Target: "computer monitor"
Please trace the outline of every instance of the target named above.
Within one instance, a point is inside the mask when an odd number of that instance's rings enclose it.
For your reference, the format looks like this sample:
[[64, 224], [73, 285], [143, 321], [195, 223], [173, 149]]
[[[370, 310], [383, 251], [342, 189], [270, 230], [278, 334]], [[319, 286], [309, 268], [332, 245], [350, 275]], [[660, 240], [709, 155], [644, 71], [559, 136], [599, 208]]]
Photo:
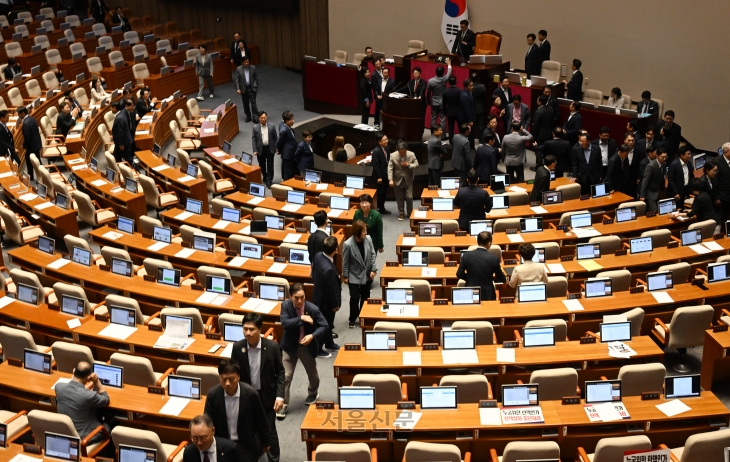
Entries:
[[[310, 226], [309, 233], [312, 234], [318, 230], [317, 225], [315, 221], [314, 220], [310, 220]], [[325, 226], [325, 231], [328, 235], [332, 235], [332, 222], [328, 220]]]
[[[532, 261], [536, 263], [544, 263], [545, 261], [545, 249], [543, 248], [535, 248], [535, 253], [533, 256]], [[525, 263], [524, 259], [521, 255], [520, 258], [520, 262], [521, 264]]]
[[32, 286], [22, 283], [18, 283], [17, 286], [17, 295], [16, 293], [17, 300], [34, 305], [38, 305], [39, 301], [39, 291], [37, 287]]
[[585, 400], [586, 404], [609, 402], [619, 402], [622, 400], [621, 385], [621, 380], [615, 379], [617, 380], [608, 380], [586, 381], [585, 384]]
[[441, 330], [442, 349], [447, 350], [458, 350], [475, 349], [476, 343], [475, 337], [477, 333], [475, 329], [461, 329], [457, 330]]
[[193, 249], [208, 252], [214, 252], [215, 246], [215, 236], [206, 236], [197, 234], [193, 236]]
[[555, 330], [554, 326], [541, 326], [539, 327], [527, 327], [523, 328], [523, 346], [526, 347], [555, 346]]
[[39, 250], [50, 255], [55, 255], [55, 240], [51, 238], [44, 236], [39, 236], [38, 241], [38, 250]]
[[37, 183], [36, 191], [37, 195], [43, 199], [47, 199], [47, 187], [42, 183]]
[[306, 193], [302, 191], [289, 190], [287, 193], [286, 202], [298, 205], [304, 205], [306, 197]]
[[452, 305], [476, 305], [480, 304], [480, 287], [452, 287], [451, 292], [452, 290]]
[[66, 294], [62, 294], [60, 302], [60, 311], [66, 314], [79, 317], [84, 317], [85, 313], [85, 300], [81, 298], [71, 296]]
[[186, 170], [186, 174], [194, 178], [197, 178], [198, 172], [198, 168], [195, 164], [191, 163], [190, 162], [187, 166]]
[[268, 300], [281, 301], [285, 301], [285, 286], [277, 284], [263, 283], [259, 283], [259, 298]]
[[121, 259], [116, 258], [112, 258], [111, 266], [111, 273], [119, 275], [129, 277], [131, 277], [133, 272], [133, 265], [132, 261]]
[[171, 167], [175, 167], [176, 163], [177, 160], [175, 156], [171, 154], [168, 154], [167, 161], [168, 166]]
[[730, 279], [730, 262], [725, 262], [721, 263], [712, 263], [708, 264], [707, 268], [708, 278], [708, 282], [711, 283], [723, 281]]
[[46, 431], [44, 436], [45, 446], [45, 456], [48, 458], [60, 459], [60, 460], [77, 462], [80, 458], [80, 438], [66, 435], [63, 435]]
[[493, 202], [492, 210], [509, 209], [509, 195], [495, 195], [491, 197]]
[[356, 176], [346, 175], [345, 187], [353, 189], [360, 190], [364, 189], [364, 183], [365, 179], [361, 176]]
[[241, 214], [241, 210], [236, 208], [223, 207], [221, 214], [221, 219], [225, 221], [236, 223], [240, 223]]
[[223, 149], [221, 150], [227, 154], [230, 154], [231, 144], [229, 141], [224, 141], [221, 149]]
[[629, 240], [630, 246], [630, 250], [631, 254], [635, 254], [649, 252], [653, 251], [653, 240], [651, 236], [645, 237], [633, 238]]
[[616, 214], [615, 219], [617, 223], [620, 223], [628, 221], [636, 220], [637, 217], [636, 212], [636, 206], [631, 206], [629, 207], [616, 208]]
[[574, 214], [570, 216], [570, 227], [573, 229], [587, 227], [592, 227], [592, 218], [590, 213], [580, 213], [578, 214]]
[[321, 171], [309, 170], [305, 170], [304, 180], [307, 182], [319, 184], [321, 181], [322, 173]]
[[647, 283], [649, 292], [650, 291], [673, 289], [673, 273], [670, 271], [663, 271], [661, 272], [655, 272], [647, 274]]
[[132, 178], [126, 178], [125, 181], [125, 190], [135, 195], [138, 191], [138, 182]]
[[600, 335], [600, 339], [602, 343], [605, 343], [619, 341], [631, 341], [631, 322], [616, 322], [614, 323], [599, 323]]
[[428, 252], [420, 251], [409, 251], [403, 250], [402, 255], [403, 266], [410, 267], [424, 267], [428, 266]]
[[530, 302], [543, 302], [547, 300], [546, 285], [545, 283], [524, 283], [518, 286], [517, 291], [518, 303]]
[[[258, 235], [266, 235], [268, 231], [268, 227], [269, 221], [265, 219], [266, 220], [256, 220], [250, 221], [249, 230], [249, 234], [253, 236]], [[278, 224], [278, 219], [274, 221]], [[274, 228], [277, 229], [279, 228]]]
[[188, 399], [200, 400], [201, 396], [201, 378], [196, 378], [173, 375], [168, 375], [168, 395], [171, 397], [176, 397]]
[[94, 157], [92, 157], [90, 163], [90, 167], [93, 172], [98, 172], [98, 159], [97, 159]]
[[457, 409], [457, 387], [453, 386], [446, 386], [442, 387], [436, 386], [432, 386], [428, 387], [420, 387], [421, 405], [421, 409]]
[[364, 331], [365, 343], [365, 351], [392, 351], [397, 350], [397, 331]]
[[92, 259], [92, 255], [90, 251], [79, 247], [73, 247], [72, 254], [72, 261], [79, 264], [86, 266], [90, 266]]
[[440, 179], [440, 190], [458, 190], [460, 187], [460, 177], [446, 177]]
[[247, 165], [252, 165], [253, 159], [253, 155], [249, 153], [243, 152], [241, 152], [240, 159], [240, 161]]
[[493, 220], [472, 220], [469, 224], [470, 228], [468, 233], [472, 236], [475, 236], [484, 231], [491, 233], [493, 232]]
[[694, 229], [690, 230], [681, 231], [680, 235], [682, 244], [682, 246], [687, 246], [697, 244], [702, 242], [702, 234], [701, 229]]
[[267, 229], [271, 229], [282, 230], [284, 229], [285, 222], [285, 218], [281, 216], [270, 216], [265, 216], [265, 221]]
[[51, 353], [45, 353], [38, 351], [25, 348], [24, 351], [23, 363], [24, 369], [51, 375], [51, 369], [52, 357]]
[[207, 292], [211, 292], [226, 295], [231, 295], [231, 279], [229, 278], [211, 275], [207, 275], [205, 289]]
[[500, 182], [505, 187], [510, 185], [510, 182], [511, 176], [507, 174], [498, 174], [496, 175], [490, 175], [490, 186], [494, 186], [495, 182]]
[[236, 342], [244, 339], [245, 337], [243, 327], [241, 323], [223, 322], [223, 340], [227, 342]]
[[288, 258], [289, 263], [296, 264], [307, 265], [311, 265], [309, 258], [309, 254], [307, 249], [300, 249], [290, 248], [289, 253], [289, 260]]
[[349, 387], [339, 387], [338, 391], [339, 403], [339, 408], [342, 410], [357, 409], [374, 410], [376, 405], [375, 392], [375, 388], [373, 387], [347, 386]]
[[668, 377], [665, 378], [665, 399], [676, 398], [698, 397], [701, 395], [700, 378], [700, 374], [689, 375]]
[[65, 210], [69, 209], [68, 208], [68, 196], [65, 195], [61, 193], [56, 193], [56, 198], [55, 205]]
[[350, 204], [350, 200], [348, 197], [336, 196], [330, 196], [330, 208], [336, 210], [349, 210]]
[[178, 269], [173, 269], [161, 267], [158, 267], [157, 278], [157, 283], [178, 287], [180, 286], [180, 279], [181, 271]]
[[706, 156], [705, 152], [700, 154], [694, 155], [693, 158], [694, 169], [697, 170], [703, 169], [704, 166], [706, 162]]
[[265, 197], [265, 185], [252, 182], [250, 183], [249, 184], [249, 194], [253, 196], [260, 197]]
[[502, 385], [502, 407], [521, 406], [535, 406], [539, 405], [538, 392], [539, 384], [517, 384], [513, 385]]
[[601, 258], [600, 244], [576, 244], [576, 254], [577, 260]]
[[8, 434], [7, 429], [7, 424], [3, 423], [0, 423], [0, 448], [6, 448], [7, 446], [7, 438]]
[[185, 323], [186, 327], [187, 335], [188, 337], [192, 336], [193, 332], [193, 317], [183, 316], [171, 315], [167, 315], [163, 318], [163, 322], [166, 324], [170, 322], [170, 321], [179, 322]]
[[659, 215], [665, 215], [674, 212], [676, 209], [676, 202], [674, 198], [669, 198], [667, 199], [662, 199], [658, 201]]
[[117, 388], [123, 388], [123, 367], [97, 363], [92, 363], [92, 369], [93, 373], [96, 373], [101, 383], [106, 386]]
[[112, 168], [107, 168], [105, 172], [105, 177], [107, 181], [111, 183], [115, 183], [116, 175], [116, 171]]
[[585, 281], [585, 297], [588, 298], [611, 296], [612, 294], [612, 278], [590, 278]]
[[538, 232], [543, 231], [543, 221], [542, 217], [533, 217], [529, 218], [520, 218], [520, 229], [521, 233]]
[[135, 220], [119, 215], [117, 221], [117, 229], [122, 232], [129, 234], [133, 234], [134, 232]]
[[156, 462], [157, 452], [155, 449], [132, 446], [120, 444], [121, 445], [117, 445], [118, 455], [118, 462]]
[[190, 198], [186, 199], [185, 211], [196, 214], [201, 215], [202, 213], [202, 201]]
[[454, 209], [453, 198], [434, 198], [432, 201], [432, 211], [453, 211]]
[[112, 323], [133, 327], [136, 325], [136, 313], [135, 309], [112, 305], [109, 307], [110, 321]]
[[163, 227], [155, 226], [153, 228], [152, 239], [159, 242], [163, 242], [169, 244], [171, 243], [172, 233], [171, 229]]
[[255, 244], [242, 242], [240, 248], [240, 256], [245, 258], [249, 258], [259, 260], [263, 259], [262, 258], [263, 245], [259, 244]]
[[413, 299], [414, 289], [410, 287], [385, 287], [384, 292], [385, 303], [389, 305], [391, 304], [398, 305], [413, 304], [414, 298]]
[[442, 223], [419, 222], [419, 229], [418, 233], [419, 237], [442, 237]]
[[610, 193], [609, 185], [606, 183], [602, 183], [600, 184], [596, 184], [591, 186], [592, 196], [594, 198], [598, 198], [608, 196]]
[[544, 191], [542, 194], [542, 205], [548, 205], [561, 204], [563, 201], [562, 195], [562, 191]]

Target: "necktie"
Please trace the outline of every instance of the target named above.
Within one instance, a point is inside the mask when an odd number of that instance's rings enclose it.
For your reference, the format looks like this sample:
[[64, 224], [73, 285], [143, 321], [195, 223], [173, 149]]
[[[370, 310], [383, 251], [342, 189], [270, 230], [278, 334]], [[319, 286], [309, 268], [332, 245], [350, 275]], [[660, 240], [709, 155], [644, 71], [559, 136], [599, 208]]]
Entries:
[[414, 92], [417, 91], [418, 84], [418, 80], [416, 80], [414, 86]]
[[208, 455], [208, 451], [203, 451], [203, 462], [210, 462], [210, 459]]
[[[305, 334], [304, 328], [304, 324], [302, 323], [300, 327], [299, 337], [300, 343], [303, 338], [304, 338]], [[304, 315], [303, 310], [303, 306], [302, 309], [296, 309], [297, 314], [300, 316]]]

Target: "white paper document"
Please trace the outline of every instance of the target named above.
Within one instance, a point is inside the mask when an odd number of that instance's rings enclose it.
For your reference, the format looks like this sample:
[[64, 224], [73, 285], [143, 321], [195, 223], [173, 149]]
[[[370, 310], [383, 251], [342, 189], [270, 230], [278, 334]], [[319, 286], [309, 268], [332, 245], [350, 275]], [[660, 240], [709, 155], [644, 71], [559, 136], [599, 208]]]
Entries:
[[69, 383], [73, 379], [69, 378], [62, 378], [64, 377], [60, 378], [51, 386], [52, 387], [50, 388], [55, 390], [56, 385], [64, 383]]
[[479, 408], [480, 420], [480, 425], [485, 426], [501, 426], [502, 424], [500, 408]]
[[457, 350], [442, 350], [442, 360], [445, 365], [454, 364], [470, 364], [479, 363], [478, 355], [475, 349], [469, 349], [467, 350], [461, 349]]
[[608, 343], [608, 353], [610, 357], [621, 358], [626, 359], [632, 356], [637, 354], [631, 347], [619, 341]]
[[451, 191], [449, 190], [439, 190], [438, 192], [438, 196], [441, 198], [448, 198], [452, 197], [451, 195]]
[[571, 300], [562, 300], [562, 301], [565, 306], [570, 312], [577, 311], [583, 311], [584, 309], [579, 299], [573, 299]]
[[213, 225], [213, 229], [225, 229], [230, 222], [225, 220], [220, 220]]
[[6, 306], [15, 301], [15, 298], [14, 298], [7, 296], [2, 296], [4, 297], [0, 298], [0, 309], [4, 308]]
[[254, 312], [262, 314], [267, 314], [271, 312], [277, 305], [277, 302], [273, 301], [266, 300], [262, 300], [260, 304], [254, 309]]
[[673, 303], [674, 301], [672, 297], [665, 291], [652, 291], [654, 292], [650, 292], [658, 303], [662, 304], [669, 303]]
[[414, 218], [419, 219], [423, 219], [427, 218], [427, 211], [415, 210], [413, 213]]
[[71, 261], [66, 259], [62, 258], [61, 258], [47, 265], [47, 268], [56, 269], [58, 269], [64, 266], [69, 263]]
[[176, 253], [174, 257], [181, 258], [189, 258], [195, 251], [195, 249], [185, 248], [183, 248], [183, 249]]
[[239, 257], [235, 257], [230, 261], [228, 262], [228, 266], [239, 267], [241, 267], [248, 259], [249, 258], [237, 256]]
[[526, 191], [526, 189], [518, 186], [511, 186], [508, 188], [510, 191], [517, 192], [522, 192]]
[[403, 366], [421, 366], [421, 351], [416, 351], [414, 352], [403, 352]]
[[215, 151], [217, 152], [213, 152], [210, 154], [217, 158], [226, 156], [227, 155], [225, 152], [221, 151]]
[[25, 201], [31, 201], [40, 196], [34, 193], [28, 193], [19, 197], [20, 200]]
[[509, 363], [513, 363], [516, 361], [515, 354], [515, 349], [511, 348], [496, 348], [496, 358], [497, 362]]
[[343, 188], [343, 195], [346, 196], [353, 196], [355, 193], [355, 189], [353, 188]]
[[110, 231], [102, 235], [102, 237], [112, 240], [117, 240], [123, 237], [123, 233], [113, 232], [115, 231]]
[[147, 135], [149, 134], [149, 130], [140, 130], [135, 132], [136, 135]]
[[146, 249], [151, 251], [156, 252], [168, 246], [169, 244], [165, 242], [157, 242], [153, 244], [147, 247], [148, 248]]
[[68, 162], [69, 165], [73, 165], [84, 162], [84, 159], [82, 158], [78, 158], [70, 160]]
[[279, 262], [272, 264], [270, 268], [266, 271], [268, 272], [275, 273], [280, 273], [284, 271], [286, 269], [287, 265], [286, 263], [282, 263]]
[[661, 412], [670, 417], [686, 412], [692, 409], [684, 403], [678, 399], [675, 399], [656, 406]]
[[416, 426], [423, 413], [407, 410], [402, 411], [394, 422], [395, 427], [401, 430], [412, 430]]
[[715, 241], [710, 241], [708, 242], [704, 242], [703, 245], [712, 251], [721, 251], [725, 249]]
[[220, 357], [231, 358], [232, 354], [233, 343], [228, 343], [225, 348], [221, 351], [220, 356]]
[[550, 274], [562, 274], [566, 273], [565, 269], [561, 263], [554, 263], [550, 264], [551, 263], [547, 264], [546, 265]]
[[171, 397], [160, 410], [159, 413], [165, 415], [179, 416], [189, 402], [190, 400], [185, 398]]
[[327, 183], [320, 183], [315, 185], [315, 190], [326, 191], [328, 188], [329, 184]]
[[696, 252], [698, 254], [704, 254], [709, 253], [712, 251], [709, 249], [701, 244], [693, 244], [695, 245], [690, 245], [689, 248]]
[[9, 177], [14, 175], [12, 171], [8, 171], [10, 172], [6, 172], [0, 173], [0, 179], [3, 178]]
[[[158, 338], [154, 345], [154, 348], [180, 350], [184, 350], [196, 340], [193, 338], [184, 338], [180, 337], [168, 336], [164, 334]], [[187, 333], [187, 327], [185, 327], [185, 336]]]
[[185, 220], [192, 216], [194, 214], [191, 212], [185, 211], [175, 216], [174, 218], [181, 221]]
[[529, 208], [535, 213], [538, 214], [544, 214], [548, 213], [547, 209], [543, 208], [545, 207], [538, 206], [534, 206]]
[[195, 178], [189, 175], [185, 175], [177, 179], [178, 182], [184, 183], [189, 182], [195, 179]]
[[328, 217], [335, 218], [339, 217], [344, 211], [345, 210], [337, 209], [330, 209], [327, 213]]
[[203, 294], [199, 296], [196, 300], [197, 303], [206, 304], [211, 304], [212, 301], [219, 295], [213, 292], [204, 292]]
[[508, 215], [508, 211], [503, 209], [492, 209], [487, 215], [491, 217], [503, 217]]
[[107, 183], [106, 180], [100, 179], [98, 179], [93, 181], [92, 180], [91, 184], [96, 187], [100, 187], [105, 185]]
[[524, 238], [519, 234], [508, 234], [507, 236], [510, 242], [515, 243], [520, 242], [524, 242]]
[[293, 233], [289, 233], [284, 237], [283, 242], [286, 243], [298, 243], [302, 235], [302, 234]]
[[135, 332], [138, 331], [136, 327], [127, 326], [119, 324], [111, 323], [98, 332], [99, 337], [100, 336], [111, 338], [119, 340], [125, 340]]
[[153, 168], [152, 170], [159, 172], [167, 169], [170, 168], [168, 164], [162, 164]]
[[75, 171], [88, 169], [88, 166], [86, 165], [80, 165], [72, 167], [72, 171]]
[[73, 329], [81, 326], [81, 323], [79, 318], [72, 318], [74, 319], [67, 320], [67, 324], [70, 329]]
[[33, 206], [36, 210], [42, 210], [46, 208], [52, 207], [54, 204], [51, 202], [42, 202], [44, 203], [37, 204]]
[[402, 239], [402, 245], [405, 246], [415, 246], [417, 242], [415, 237], [405, 237], [403, 238]]
[[614, 403], [610, 402], [607, 402], [599, 404], [594, 404], [594, 407], [603, 422], [608, 422], [613, 421], [622, 420], [622, 417], [619, 413], [614, 407]]
[[590, 228], [578, 228], [572, 229], [573, 234], [574, 233], [576, 237], [581, 238], [585, 238], [599, 236], [601, 235], [601, 233], [593, 228], [588, 227]]
[[222, 161], [222, 164], [229, 165], [235, 163], [239, 162], [237, 161], [239, 160], [234, 157], [232, 157]]
[[254, 205], [256, 205], [264, 201], [264, 198], [262, 197], [252, 197], [251, 199], [247, 200], [247, 204]]
[[280, 209], [283, 211], [293, 213], [297, 211], [301, 208], [301, 205], [295, 204], [286, 204]]
[[437, 268], [432, 268], [424, 267], [423, 269], [422, 267], [421, 277], [436, 277], [437, 272]]
[[387, 312], [387, 317], [413, 317], [415, 318], [419, 316], [419, 309], [418, 305], [390, 305], [389, 309]]

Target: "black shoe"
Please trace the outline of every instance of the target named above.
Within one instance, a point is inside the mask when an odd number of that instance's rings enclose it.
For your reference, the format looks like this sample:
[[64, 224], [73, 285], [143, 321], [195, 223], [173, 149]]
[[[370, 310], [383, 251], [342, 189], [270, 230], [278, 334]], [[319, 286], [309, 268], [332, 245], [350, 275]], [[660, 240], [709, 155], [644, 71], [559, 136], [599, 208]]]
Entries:
[[251, 118], [250, 117], [246, 117], [245, 122], [246, 123], [247, 123], [251, 122]]
[[385, 209], [383, 209], [379, 211], [380, 213], [384, 215], [389, 215], [393, 213]]
[[536, 167], [530, 167], [530, 170], [534, 172], [536, 171]]
[[333, 339], [334, 339], [338, 338], [338, 334], [334, 332], [333, 331], [331, 335]]
[[348, 326], [351, 329], [355, 327], [355, 323], [351, 322], [350, 322]]
[[324, 347], [325, 350], [334, 351], [338, 351], [340, 348], [341, 347], [337, 344], [333, 342], [331, 345], [327, 346]]

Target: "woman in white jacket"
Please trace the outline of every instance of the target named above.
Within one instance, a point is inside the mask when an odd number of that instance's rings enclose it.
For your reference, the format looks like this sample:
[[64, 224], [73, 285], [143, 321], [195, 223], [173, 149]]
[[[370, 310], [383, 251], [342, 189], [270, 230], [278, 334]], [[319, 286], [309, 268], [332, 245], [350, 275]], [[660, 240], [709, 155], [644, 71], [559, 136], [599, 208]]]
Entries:
[[91, 105], [97, 105], [101, 104], [102, 99], [110, 95], [104, 90], [101, 80], [97, 77], [93, 77], [91, 84]]

